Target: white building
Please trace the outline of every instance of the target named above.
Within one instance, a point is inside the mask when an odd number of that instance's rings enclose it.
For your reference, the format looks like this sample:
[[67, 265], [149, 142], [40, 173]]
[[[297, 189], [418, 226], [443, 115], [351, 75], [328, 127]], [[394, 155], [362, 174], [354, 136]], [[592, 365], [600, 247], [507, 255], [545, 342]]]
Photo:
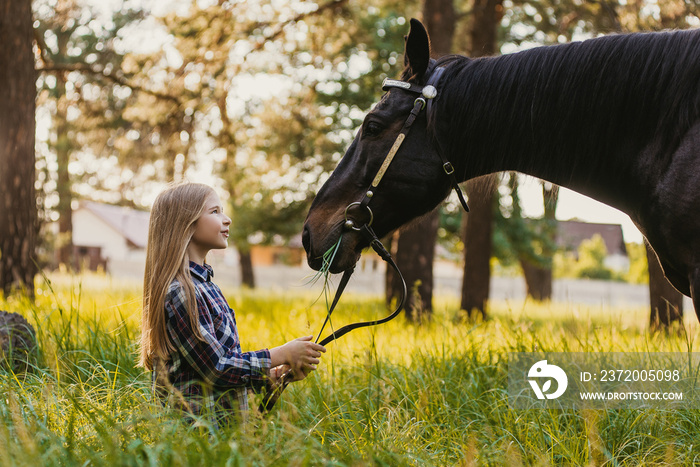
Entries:
[[74, 252], [79, 264], [95, 269], [99, 266], [114, 275], [142, 275], [145, 262], [146, 248], [148, 234], [149, 212], [141, 211], [125, 207], [116, 206], [87, 201], [82, 201], [72, 215]]
[[[72, 222], [73, 226], [72, 234], [75, 260], [80, 269], [97, 270], [101, 268], [114, 277], [142, 278], [144, 273], [150, 213], [131, 208], [111, 205], [83, 200], [73, 212]], [[217, 278], [232, 276], [231, 271], [238, 271], [238, 256], [233, 247], [225, 250], [213, 250], [207, 257], [208, 262], [217, 268]]]

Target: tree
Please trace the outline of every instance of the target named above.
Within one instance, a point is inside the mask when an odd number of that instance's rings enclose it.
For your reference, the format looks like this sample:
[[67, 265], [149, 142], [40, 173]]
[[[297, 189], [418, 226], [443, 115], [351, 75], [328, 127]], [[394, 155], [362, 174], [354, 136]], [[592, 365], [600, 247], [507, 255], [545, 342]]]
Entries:
[[[247, 219], [236, 236], [236, 244], [245, 261], [250, 239], [263, 243], [286, 239], [298, 233], [314, 192], [336, 164], [352, 137], [351, 131], [360, 125], [364, 112], [382, 92], [379, 84], [386, 75], [395, 76], [399, 69], [399, 53], [403, 20], [393, 12], [386, 13], [358, 2], [333, 1], [320, 5], [316, 12], [296, 21], [295, 28], [306, 31], [304, 40], [297, 40], [290, 44], [288, 39], [280, 38], [287, 60], [280, 63], [275, 71], [295, 79], [296, 91], [251, 104], [239, 122], [235, 160], [227, 159], [223, 173], [232, 196], [233, 219]], [[363, 72], [350, 65], [354, 62], [367, 67]], [[252, 271], [252, 264], [244, 264], [241, 269]], [[290, 37], [294, 35], [290, 26]]]
[[590, 279], [609, 280], [613, 278], [613, 273], [605, 264], [605, 260], [608, 255], [608, 251], [604, 240], [601, 235], [596, 234], [590, 238], [582, 241], [578, 248], [578, 258], [575, 268], [575, 276], [579, 278]]
[[142, 18], [142, 12], [126, 8], [112, 14], [109, 19], [100, 18], [87, 7], [75, 0], [59, 0], [51, 4], [45, 1], [35, 1], [35, 20], [34, 37], [38, 52], [36, 66], [40, 74], [37, 83], [39, 90], [38, 106], [49, 131], [47, 142], [39, 145], [39, 159], [56, 158], [55, 172], [47, 170], [40, 178], [40, 188], [48, 199], [57, 198], [56, 204], [42, 208], [58, 220], [58, 237], [57, 241], [58, 263], [73, 267], [72, 210], [77, 184], [89, 185], [92, 197], [97, 187], [96, 179], [107, 179], [107, 175], [100, 169], [86, 170], [85, 163], [76, 168], [79, 157], [89, 151], [104, 159], [113, 154], [110, 143], [125, 126], [121, 111], [125, 98], [131, 97], [131, 89], [125, 86], [126, 79], [121, 70], [123, 55], [114, 49], [123, 30]]
[[494, 229], [494, 254], [502, 264], [508, 266], [519, 263], [524, 273], [528, 296], [540, 301], [550, 299], [552, 294], [552, 273], [553, 257], [556, 250], [556, 235], [557, 223], [555, 217], [556, 198], [558, 194], [558, 186], [547, 183], [541, 183], [545, 205], [544, 217], [540, 219], [525, 218], [522, 213], [519, 195], [519, 175], [514, 172], [506, 174], [505, 183], [498, 189], [502, 192], [501, 201], [495, 210]]
[[[494, 201], [494, 192], [497, 178], [494, 174], [470, 180], [467, 184], [467, 194], [471, 205], [464, 230], [464, 269], [460, 308], [470, 316], [476, 314], [485, 317], [490, 287], [490, 260], [492, 248], [492, 233]], [[503, 12], [502, 0], [474, 0], [472, 13], [471, 48], [471, 57], [495, 55], [498, 49], [497, 32]]]
[[469, 317], [481, 316], [483, 318], [487, 317], [486, 307], [490, 291], [490, 261], [492, 252], [494, 193], [497, 178], [496, 174], [469, 180], [466, 191], [469, 201], [470, 212], [465, 218], [465, 223], [463, 231], [464, 255], [464, 269], [462, 283], [460, 309], [465, 311]]
[[682, 326], [683, 308], [683, 295], [674, 288], [664, 275], [663, 270], [656, 254], [647, 243], [646, 245], [648, 266], [650, 301], [650, 329], [656, 330], [667, 328], [674, 323], [680, 323]]
[[36, 218], [36, 208], [34, 192], [35, 168], [34, 144], [35, 140], [35, 100], [36, 96], [33, 46], [31, 2], [19, 0], [1, 0], [0, 5], [0, 43], [4, 45], [0, 49], [0, 198], [2, 205], [0, 212], [0, 284], [6, 297], [15, 289], [24, 290], [30, 297], [34, 296]]
[[[58, 262], [72, 268], [72, 186], [68, 168], [72, 153], [78, 149], [75, 139], [75, 132], [68, 119], [68, 111], [71, 104], [67, 89], [69, 71], [62, 70], [53, 75], [55, 79], [51, 86], [47, 86], [47, 80], [42, 80], [42, 88], [52, 94], [52, 100], [55, 104], [52, 117], [54, 134], [49, 146], [55, 152], [57, 161], [56, 194], [58, 198], [56, 209], [58, 213]], [[75, 58], [69, 56], [67, 49], [74, 33], [79, 26], [80, 7], [72, 1], [60, 1], [50, 10], [52, 15], [48, 18], [38, 14], [35, 36], [40, 52], [39, 58], [43, 63], [59, 64], [75, 63]], [[52, 39], [53, 47], [48, 47], [45, 42]], [[45, 11], [50, 9], [39, 8], [39, 11]]]
[[[208, 161], [229, 193], [234, 225], [242, 230], [231, 233], [244, 263], [242, 269], [249, 284], [253, 284], [252, 266], [246, 253], [250, 242], [283, 241], [301, 230], [303, 214], [314, 192], [340, 158], [367, 109], [380, 94], [382, 77], [398, 74], [401, 42], [405, 21], [389, 7], [388, 13], [366, 2], [328, 0], [324, 2], [283, 2], [271, 7], [264, 2], [220, 2], [203, 6], [194, 1], [186, 14], [169, 13], [161, 20], [170, 38], [168, 50], [126, 57], [127, 66], [142, 86], [176, 99], [156, 99], [155, 93], [139, 95], [139, 100], [125, 111], [135, 141], [155, 142], [167, 167], [176, 167], [169, 161], [181, 161], [174, 174], [186, 175], [196, 165]], [[275, 90], [266, 96], [246, 92], [245, 82], [267, 78]], [[208, 148], [208, 155], [202, 155], [201, 146]]]
[[544, 207], [544, 216], [538, 224], [537, 234], [539, 238], [537, 255], [537, 259], [533, 261], [532, 257], [521, 257], [520, 261], [526, 281], [527, 294], [535, 300], [542, 301], [551, 299], [553, 287], [553, 259], [556, 249], [557, 222], [555, 216], [559, 190], [559, 186], [542, 181], [541, 185], [543, 193]]
[[[395, 234], [392, 240], [393, 252], [396, 262], [406, 281], [409, 292], [404, 306], [408, 318], [418, 322], [424, 316], [429, 316], [432, 311], [433, 288], [434, 282], [433, 267], [439, 220], [439, 207], [427, 215], [403, 228]], [[451, 53], [453, 38], [457, 17], [452, 0], [424, 0], [422, 14], [424, 24], [430, 36], [432, 59]], [[389, 305], [401, 292], [400, 279], [391, 267], [386, 270], [386, 300]]]
[[[404, 306], [407, 318], [418, 323], [423, 319], [429, 318], [432, 311], [432, 301], [434, 282], [433, 265], [439, 218], [439, 209], [435, 209], [429, 214], [419, 219], [395, 234], [392, 240], [392, 254], [404, 277], [408, 289], [408, 293]], [[401, 291], [400, 277], [387, 267], [386, 292], [387, 305], [391, 306], [392, 301], [397, 298]]]

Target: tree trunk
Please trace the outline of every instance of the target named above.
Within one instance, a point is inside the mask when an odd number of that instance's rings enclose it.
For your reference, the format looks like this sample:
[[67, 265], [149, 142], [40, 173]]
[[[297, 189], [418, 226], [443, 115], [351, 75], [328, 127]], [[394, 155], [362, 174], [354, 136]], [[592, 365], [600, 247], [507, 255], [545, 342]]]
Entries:
[[239, 258], [239, 263], [241, 275], [241, 285], [250, 288], [255, 288], [255, 280], [250, 248], [238, 248]]
[[[464, 232], [465, 258], [462, 288], [461, 307], [471, 317], [475, 312], [486, 318], [486, 304], [489, 296], [490, 280], [490, 261], [492, 246], [494, 175], [478, 178], [467, 183], [467, 191], [471, 208]], [[471, 35], [471, 57], [477, 57], [496, 54], [497, 48], [497, 30], [502, 14], [502, 0], [474, 0], [472, 16], [473, 20]]]
[[434, 59], [435, 58], [452, 53], [453, 40], [456, 24], [456, 15], [453, 2], [455, 0], [424, 0], [422, 13], [423, 23], [430, 36], [431, 44], [431, 51]]
[[665, 277], [661, 266], [655, 253], [647, 243], [647, 252], [649, 279], [650, 305], [651, 305], [650, 322], [650, 328], [654, 330], [666, 328], [676, 321], [682, 324], [683, 306], [683, 295], [675, 289]]
[[68, 104], [66, 93], [66, 81], [64, 75], [60, 74], [57, 77], [57, 107], [55, 116], [56, 122], [56, 138], [54, 146], [57, 158], [57, 190], [58, 199], [57, 211], [59, 215], [58, 224], [59, 228], [58, 243], [58, 262], [70, 269], [79, 269], [80, 265], [73, 262], [72, 219], [72, 195], [70, 175], [68, 169], [72, 147], [69, 136], [67, 112]]
[[470, 317], [479, 316], [486, 318], [486, 305], [489, 297], [490, 287], [490, 262], [492, 247], [494, 189], [496, 185], [496, 175], [490, 175], [471, 180], [467, 184], [466, 190], [469, 200], [470, 211], [467, 216], [463, 239], [465, 251], [465, 265], [462, 284], [461, 307]]
[[496, 54], [498, 49], [497, 33], [499, 25], [503, 15], [502, 0], [474, 0], [472, 13], [473, 23], [471, 34], [471, 57], [490, 56]]
[[546, 223], [543, 234], [547, 237], [545, 241], [549, 243], [553, 248], [547, 248], [546, 242], [541, 254], [546, 263], [545, 267], [533, 264], [522, 258], [520, 262], [525, 278], [528, 296], [538, 301], [550, 300], [552, 296], [553, 284], [552, 269], [555, 250], [554, 246], [556, 238], [557, 225], [555, 215], [558, 201], [559, 187], [548, 182], [542, 181], [542, 185], [544, 204], [544, 218]]
[[0, 285], [6, 297], [15, 289], [24, 290], [32, 298], [34, 294], [36, 219], [37, 212], [34, 189], [35, 177], [35, 113], [36, 81], [33, 50], [33, 31], [31, 2], [24, 0], [0, 0], [0, 89]]
[[[439, 221], [439, 212], [437, 208], [432, 213], [402, 229], [396, 242], [396, 248], [393, 255], [403, 274], [405, 279], [408, 293], [404, 307], [407, 317], [414, 322], [419, 322], [425, 317], [429, 317], [432, 310], [433, 274], [433, 259]], [[387, 284], [387, 303], [390, 307], [393, 299], [397, 298], [401, 289], [400, 278], [395, 274], [391, 274]]]
[[551, 268], [544, 268], [521, 259], [520, 263], [523, 270], [527, 291], [527, 295], [537, 301], [541, 301], [550, 300], [552, 295], [552, 272]]
[[[408, 293], [405, 309], [408, 317], [413, 320], [420, 319], [421, 315], [432, 313], [433, 266], [439, 219], [439, 212], [435, 210], [419, 223], [401, 230], [396, 239], [395, 260], [407, 283]], [[451, 53], [456, 17], [452, 0], [423, 0], [423, 21], [430, 36], [432, 57], [436, 58]], [[392, 268], [387, 268], [386, 277], [386, 300], [389, 305], [398, 294], [398, 280]]]

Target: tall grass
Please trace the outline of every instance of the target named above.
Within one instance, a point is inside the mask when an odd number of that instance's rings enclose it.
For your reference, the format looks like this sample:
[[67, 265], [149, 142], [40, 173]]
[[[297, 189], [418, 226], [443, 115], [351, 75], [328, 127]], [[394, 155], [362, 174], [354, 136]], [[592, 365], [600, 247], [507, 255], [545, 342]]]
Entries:
[[[36, 303], [15, 299], [0, 302], [0, 308], [24, 314], [37, 329], [41, 357], [33, 370], [19, 375], [0, 369], [0, 465], [541, 465], [695, 465], [700, 462], [700, 410], [516, 411], [507, 406], [507, 353], [514, 351], [695, 351], [699, 327], [690, 318], [685, 332], [657, 335], [646, 332], [646, 310], [614, 310], [569, 304], [493, 303], [490, 321], [465, 323], [458, 318], [456, 299], [439, 298], [432, 320], [418, 327], [399, 318], [382, 326], [356, 331], [333, 343], [318, 370], [303, 381], [290, 386], [269, 418], [252, 417], [246, 425], [213, 431], [205, 422], [191, 424], [160, 404], [151, 392], [149, 376], [135, 366], [140, 314], [139, 287], [90, 276], [75, 279], [60, 277], [41, 285]], [[244, 290], [223, 290], [236, 314], [245, 350], [278, 345], [300, 335], [313, 334], [325, 319], [325, 304], [314, 302], [318, 292], [286, 294]], [[333, 318], [342, 323], [375, 317], [387, 312], [380, 298], [349, 294], [344, 296]]]

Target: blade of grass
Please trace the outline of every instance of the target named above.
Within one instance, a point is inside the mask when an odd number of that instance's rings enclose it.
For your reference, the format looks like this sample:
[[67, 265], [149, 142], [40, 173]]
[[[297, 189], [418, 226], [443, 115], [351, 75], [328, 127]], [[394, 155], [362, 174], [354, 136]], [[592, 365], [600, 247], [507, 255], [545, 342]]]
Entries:
[[326, 325], [330, 322], [331, 330], [333, 330], [331, 318], [331, 306], [329, 302], [330, 280], [331, 275], [330, 270], [332, 264], [340, 247], [342, 236], [338, 238], [337, 242], [326, 251], [322, 257], [322, 266], [317, 273], [311, 280], [311, 284], [317, 282], [321, 276], [324, 276], [324, 280], [322, 293], [326, 303], [326, 317], [316, 340], [316, 343], [318, 341], [322, 332]]

